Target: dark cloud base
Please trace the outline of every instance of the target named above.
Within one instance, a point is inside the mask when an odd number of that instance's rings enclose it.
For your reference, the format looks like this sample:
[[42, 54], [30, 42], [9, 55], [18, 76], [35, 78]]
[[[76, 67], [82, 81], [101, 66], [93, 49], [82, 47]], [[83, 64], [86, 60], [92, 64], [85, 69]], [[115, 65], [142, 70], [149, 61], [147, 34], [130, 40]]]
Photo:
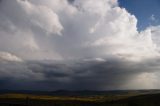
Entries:
[[[159, 61], [160, 60], [155, 61], [151, 60], [144, 62], [139, 63], [117, 60], [111, 60], [106, 62], [92, 61], [87, 62], [85, 61], [81, 61], [73, 62], [73, 61], [65, 63], [66, 62], [40, 62], [34, 61], [20, 63], [12, 62], [1, 62], [1, 67], [0, 72], [4, 74], [0, 76], [0, 81], [1, 89], [15, 89], [44, 90], [56, 90], [60, 89], [75, 90], [106, 90], [125, 89], [129, 89], [124, 87], [124, 85], [130, 81], [132, 77], [146, 72], [149, 73], [153, 73], [158, 71], [158, 68], [154, 66], [155, 62]], [[152, 72], [148, 71], [152, 69]]]

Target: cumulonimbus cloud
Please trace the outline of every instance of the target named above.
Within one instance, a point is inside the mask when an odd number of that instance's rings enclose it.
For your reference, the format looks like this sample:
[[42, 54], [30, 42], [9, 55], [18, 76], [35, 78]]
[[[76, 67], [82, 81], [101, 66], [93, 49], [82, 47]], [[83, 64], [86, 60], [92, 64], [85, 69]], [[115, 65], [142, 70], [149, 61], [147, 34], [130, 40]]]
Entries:
[[[138, 31], [137, 26], [137, 18], [132, 14], [131, 14], [124, 8], [119, 7], [118, 0], [51, 0], [1, 0], [0, 3], [0, 56], [5, 62], [0, 61], [1, 66], [0, 71], [5, 74], [0, 76], [1, 82], [9, 81], [6, 87], [13, 84], [21, 84], [17, 79], [23, 79], [30, 84], [34, 84], [30, 87], [33, 88], [37, 85], [41, 86], [46, 84], [48, 89], [52, 89], [53, 86], [57, 89], [65, 88], [64, 85], [69, 89], [74, 85], [73, 89], [78, 89], [78, 84], [84, 84], [81, 89], [90, 89], [90, 87], [94, 87], [96, 89], [114, 89], [114, 87], [121, 88], [134, 88], [133, 86], [129, 85], [131, 81], [135, 86], [137, 82], [142, 86], [139, 88], [157, 88], [156, 84], [158, 79], [158, 67], [157, 61], [159, 61], [159, 49], [160, 41], [158, 37], [160, 33], [160, 26], [151, 26], [142, 31]], [[143, 85], [141, 81], [140, 82], [141, 76], [144, 82], [147, 77], [150, 80], [149, 85]], [[16, 81], [11, 82], [6, 78], [12, 78]], [[12, 77], [12, 71], [16, 71], [16, 75]], [[28, 78], [34, 76], [35, 79], [27, 80]], [[63, 63], [58, 65], [57, 61], [61, 61]], [[19, 61], [23, 59], [23, 63]], [[147, 63], [151, 60], [151, 63]], [[68, 62], [73, 61], [70, 63], [65, 63]], [[41, 84], [37, 83], [41, 81]], [[54, 60], [55, 62], [51, 65]]]
[[[71, 4], [66, 0], [62, 1], [60, 0], [50, 1], [48, 0], [44, 2], [43, 0], [37, 1], [29, 0], [31, 1], [13, 0], [15, 1], [3, 0], [1, 2], [1, 31], [2, 39], [1, 41], [3, 46], [0, 47], [4, 49], [3, 51], [8, 51], [13, 52], [23, 58], [28, 60], [51, 59], [74, 59], [97, 58], [102, 58], [115, 57], [132, 60], [142, 60], [147, 58], [152, 58], [160, 55], [157, 51], [159, 43], [157, 43], [157, 39], [152, 39], [155, 34], [149, 26], [146, 30], [139, 32], [137, 29], [137, 20], [135, 16], [127, 12], [124, 8], [119, 8], [117, 0], [88, 0], [84, 1], [78, 0], [74, 0]], [[25, 56], [24, 51], [31, 54], [35, 56]], [[48, 55], [48, 58], [43, 58]], [[8, 39], [9, 36], [12, 39]], [[38, 56], [36, 56], [38, 52]], [[159, 27], [156, 28], [159, 29]]]

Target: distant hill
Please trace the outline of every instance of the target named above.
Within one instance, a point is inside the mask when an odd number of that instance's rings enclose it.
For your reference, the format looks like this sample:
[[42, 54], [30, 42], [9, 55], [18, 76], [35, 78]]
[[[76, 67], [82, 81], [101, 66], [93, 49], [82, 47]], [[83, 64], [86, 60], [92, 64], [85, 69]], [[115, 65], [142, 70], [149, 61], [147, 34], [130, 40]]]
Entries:
[[131, 94], [155, 94], [160, 93], [160, 90], [118, 90], [102, 91], [95, 91], [89, 90], [75, 91], [65, 90], [49, 91], [40, 91], [24, 90], [0, 90], [0, 94], [13, 93], [18, 93], [29, 94], [42, 95], [61, 96], [66, 96], [64, 95], [69, 96], [87, 96], [102, 95], [116, 95]]

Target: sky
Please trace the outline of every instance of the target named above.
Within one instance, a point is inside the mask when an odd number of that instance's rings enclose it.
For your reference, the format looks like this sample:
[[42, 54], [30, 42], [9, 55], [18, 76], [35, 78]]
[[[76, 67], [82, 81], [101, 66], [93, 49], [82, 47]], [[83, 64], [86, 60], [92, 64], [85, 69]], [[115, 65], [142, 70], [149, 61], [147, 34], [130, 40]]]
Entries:
[[159, 19], [160, 15], [158, 12], [159, 6], [158, 0], [138, 0], [60, 0], [0, 0], [0, 85], [0, 89], [25, 90], [57, 90], [61, 89], [68, 90], [113, 90], [136, 89], [160, 89], [160, 36], [160, 27]]
[[130, 11], [130, 13], [135, 15], [138, 20], [138, 22], [137, 27], [138, 25], [139, 30], [143, 30], [149, 26], [154, 25], [159, 25], [160, 23], [160, 11], [159, 13], [160, 7], [160, 1], [158, 0], [119, 0], [120, 7], [122, 7], [126, 8], [129, 13]]

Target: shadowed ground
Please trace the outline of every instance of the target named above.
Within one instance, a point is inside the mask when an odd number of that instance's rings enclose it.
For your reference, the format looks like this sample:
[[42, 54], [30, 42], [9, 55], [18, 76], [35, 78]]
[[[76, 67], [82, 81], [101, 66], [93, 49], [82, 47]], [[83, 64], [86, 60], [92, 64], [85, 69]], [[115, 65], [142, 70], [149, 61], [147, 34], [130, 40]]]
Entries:
[[[28, 94], [19, 94], [15, 93], [9, 94], [1, 94], [0, 97], [0, 106], [160, 106], [160, 93], [153, 92], [135, 91], [133, 92], [130, 91], [126, 92], [119, 92], [115, 93], [113, 92], [101, 94], [101, 93], [91, 92], [94, 94], [86, 95], [79, 95], [81, 94], [71, 95], [73, 93], [71, 92], [70, 96], [68, 93], [63, 95], [62, 95], [64, 92], [59, 95], [60, 94], [54, 95], [46, 95]], [[84, 93], [82, 92], [81, 92], [82, 94]], [[73, 94], [75, 94], [74, 92]]]

